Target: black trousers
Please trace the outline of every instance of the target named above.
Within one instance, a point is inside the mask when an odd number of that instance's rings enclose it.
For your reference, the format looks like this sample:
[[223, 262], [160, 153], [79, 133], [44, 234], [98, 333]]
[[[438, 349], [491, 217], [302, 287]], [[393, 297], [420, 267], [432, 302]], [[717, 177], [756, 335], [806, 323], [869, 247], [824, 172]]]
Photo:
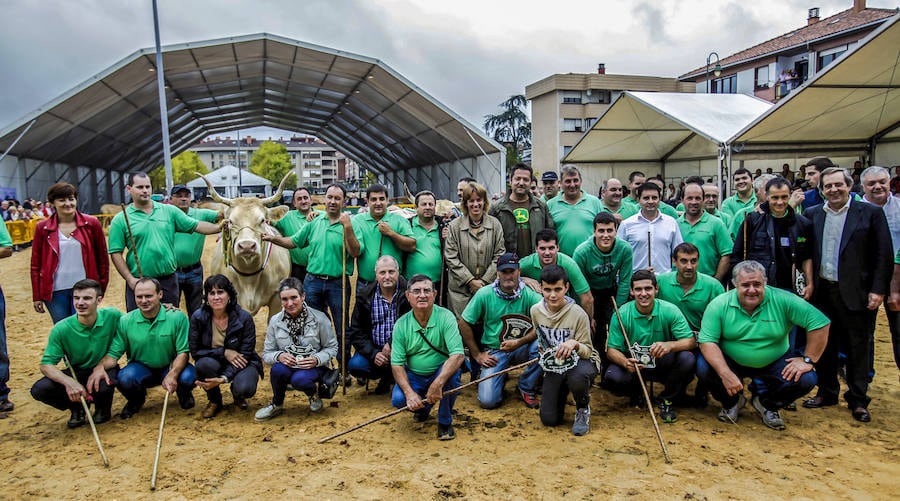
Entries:
[[299, 279], [302, 283], [306, 276], [307, 272], [307, 268], [292, 262], [291, 267], [290, 276]]
[[568, 393], [571, 392], [576, 404], [576, 408], [583, 408], [588, 407], [590, 400], [590, 393], [591, 383], [596, 374], [596, 368], [592, 360], [579, 359], [576, 366], [562, 374], [547, 372], [543, 373], [542, 397], [539, 411], [541, 422], [546, 426], [556, 426], [562, 423]]
[[591, 293], [594, 301], [594, 319], [596, 322], [596, 328], [592, 335], [592, 343], [594, 347], [600, 355], [604, 367], [609, 366], [606, 354], [606, 346], [608, 335], [609, 325], [614, 312], [614, 307], [612, 299], [616, 296], [616, 288], [609, 289], [591, 289]]
[[[58, 383], [46, 377], [42, 377], [31, 387], [31, 394], [34, 399], [60, 410], [73, 410], [81, 407], [81, 403], [70, 401], [64, 385]], [[91, 396], [96, 409], [111, 412], [111, 408], [114, 394], [114, 386], [108, 385], [102, 380], [99, 385], [99, 391], [92, 393]], [[76, 380], [84, 386], [94, 369], [76, 369]], [[106, 371], [114, 385], [120, 368], [116, 367]], [[71, 372], [67, 369], [62, 372], [71, 377]]]
[[877, 311], [865, 310], [850, 310], [843, 301], [838, 284], [820, 280], [820, 285], [816, 292], [816, 306], [830, 318], [831, 322], [826, 350], [817, 364], [818, 382], [819, 389], [816, 395], [835, 402], [840, 394], [840, 384], [838, 378], [838, 354], [842, 348], [846, 354], [846, 374], [848, 390], [843, 396], [850, 408], [867, 407], [871, 399], [867, 395], [871, 354]]
[[[255, 395], [260, 374], [255, 365], [249, 364], [238, 372], [230, 383], [231, 392], [234, 400], [246, 400]], [[223, 373], [226, 366], [229, 362], [225, 358], [219, 359], [212, 357], [202, 357], [195, 361], [195, 368], [197, 380], [201, 380], [218, 377]], [[210, 402], [222, 405], [222, 394], [221, 385], [207, 391], [207, 397]]]
[[[659, 400], [667, 400], [672, 401], [690, 382], [693, 378], [695, 373], [695, 355], [690, 351], [680, 351], [678, 352], [671, 352], [664, 356], [656, 359], [656, 367], [652, 369], [641, 369], [642, 378], [646, 381], [662, 382], [665, 388], [659, 395]], [[635, 397], [641, 395], [640, 384], [636, 374], [619, 365], [611, 364], [604, 374], [604, 385], [608, 387], [611, 392], [619, 396]]]
[[886, 314], [890, 329], [892, 341], [894, 360], [899, 370], [900, 368], [900, 312], [890, 311], [885, 308]]

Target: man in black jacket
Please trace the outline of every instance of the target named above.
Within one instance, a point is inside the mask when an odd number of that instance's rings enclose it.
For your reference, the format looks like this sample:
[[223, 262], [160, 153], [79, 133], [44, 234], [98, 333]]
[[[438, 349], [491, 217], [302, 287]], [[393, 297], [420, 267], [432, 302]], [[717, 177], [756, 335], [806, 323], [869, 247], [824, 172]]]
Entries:
[[851, 200], [850, 193], [852, 179], [845, 169], [828, 167], [820, 174], [820, 188], [827, 202], [809, 208], [804, 213], [813, 223], [816, 243], [813, 248], [815, 291], [814, 304], [832, 319], [831, 334], [824, 354], [818, 363], [819, 387], [817, 395], [803, 403], [806, 408], [817, 408], [837, 404], [840, 387], [837, 375], [838, 349], [843, 349], [847, 355], [846, 375], [848, 390], [844, 396], [855, 420], [867, 423], [872, 419], [867, 409], [870, 399], [867, 395], [871, 338], [874, 334], [876, 313], [888, 292], [892, 274], [892, 243], [889, 229], [883, 209], [857, 200]]
[[393, 381], [390, 362], [391, 354], [391, 338], [394, 324], [399, 317], [411, 309], [405, 294], [407, 283], [399, 274], [398, 262], [391, 256], [385, 255], [378, 259], [375, 268], [375, 282], [362, 289], [358, 295], [347, 333], [356, 352], [348, 363], [348, 372], [364, 384], [366, 379], [379, 379], [379, 383], [375, 390], [375, 394], [384, 394], [388, 392]]

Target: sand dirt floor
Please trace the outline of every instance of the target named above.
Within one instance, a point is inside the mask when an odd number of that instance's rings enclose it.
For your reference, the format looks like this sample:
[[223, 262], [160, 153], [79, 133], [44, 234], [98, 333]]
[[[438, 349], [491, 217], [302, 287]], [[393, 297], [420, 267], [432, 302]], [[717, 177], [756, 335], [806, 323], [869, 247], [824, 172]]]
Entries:
[[[162, 389], [151, 390], [144, 409], [130, 420], [113, 419], [97, 428], [111, 465], [104, 468], [88, 426], [69, 431], [65, 426], [69, 415], [32, 400], [28, 390], [40, 376], [38, 365], [51, 323], [49, 316], [33, 312], [28, 273], [31, 251], [27, 248], [0, 262], [0, 280], [6, 296], [12, 394], [17, 409], [0, 422], [0, 479], [0, 499], [270, 499], [275, 495], [298, 499], [606, 499], [894, 499], [900, 489], [900, 388], [884, 315], [879, 313], [876, 340], [876, 378], [870, 390], [872, 423], [854, 422], [845, 406], [783, 413], [788, 428], [780, 433], [766, 428], [750, 405], [743, 410], [736, 426], [715, 420], [719, 406], [713, 401], [706, 410], [680, 409], [677, 424], [659, 424], [673, 463], [666, 465], [646, 408], [629, 408], [626, 401], [597, 388], [592, 391], [592, 432], [580, 438], [570, 432], [575, 407], [568, 406], [565, 425], [553, 429], [542, 426], [537, 413], [510, 396], [498, 410], [480, 410], [473, 390], [464, 390], [456, 404], [456, 441], [437, 442], [435, 418], [418, 425], [405, 413], [382, 421], [320, 446], [316, 440], [392, 410], [388, 396], [367, 395], [364, 387], [354, 384], [343, 396], [340, 390], [322, 413], [310, 414], [306, 396], [289, 393], [284, 414], [266, 423], [255, 423], [252, 414], [271, 398], [268, 375], [246, 412], [233, 407], [226, 390], [226, 408], [212, 421], [200, 417], [206, 402], [202, 390], [195, 390], [196, 408], [183, 412], [173, 397], [167, 413], [156, 492], [149, 487], [163, 398]], [[113, 270], [105, 304], [124, 307], [123, 280]], [[255, 316], [261, 350], [267, 317], [264, 311]], [[117, 394], [112, 411], [120, 411], [125, 399]]]

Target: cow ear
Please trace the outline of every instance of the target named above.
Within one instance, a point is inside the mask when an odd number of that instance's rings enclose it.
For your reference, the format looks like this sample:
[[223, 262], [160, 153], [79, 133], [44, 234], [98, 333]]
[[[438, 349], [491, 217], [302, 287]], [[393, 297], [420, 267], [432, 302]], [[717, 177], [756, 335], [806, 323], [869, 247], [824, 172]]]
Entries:
[[276, 222], [286, 215], [290, 209], [286, 206], [282, 205], [277, 207], [267, 209], [267, 219], [272, 223]]

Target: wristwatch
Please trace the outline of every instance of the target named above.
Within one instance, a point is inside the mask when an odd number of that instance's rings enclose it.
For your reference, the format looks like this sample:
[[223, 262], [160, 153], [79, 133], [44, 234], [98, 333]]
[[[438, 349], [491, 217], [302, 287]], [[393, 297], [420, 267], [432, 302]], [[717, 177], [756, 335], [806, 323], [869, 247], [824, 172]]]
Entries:
[[815, 364], [811, 358], [805, 355], [802, 358], [803, 362], [811, 365], [815, 368]]

